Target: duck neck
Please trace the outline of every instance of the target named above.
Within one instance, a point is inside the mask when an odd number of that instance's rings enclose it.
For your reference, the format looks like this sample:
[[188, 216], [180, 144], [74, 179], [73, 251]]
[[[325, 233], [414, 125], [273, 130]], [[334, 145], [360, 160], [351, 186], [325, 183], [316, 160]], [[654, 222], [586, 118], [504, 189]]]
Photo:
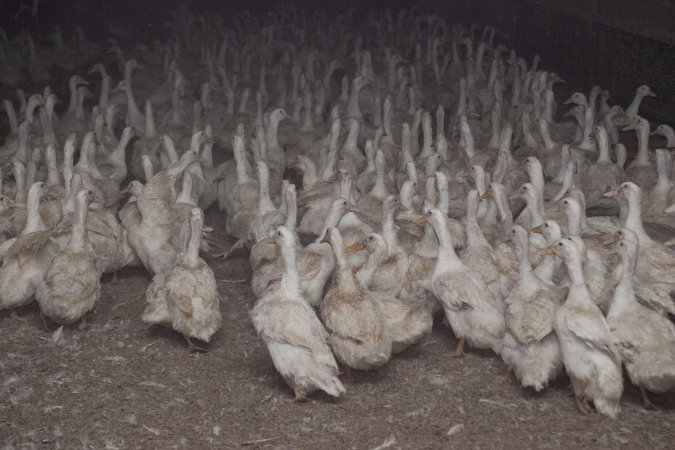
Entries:
[[153, 138], [157, 136], [157, 132], [156, 129], [152, 104], [148, 99], [145, 104], [145, 137], [149, 139], [149, 138]]
[[69, 82], [69, 88], [70, 94], [69, 103], [67, 111], [67, 114], [71, 116], [74, 115], [77, 107], [78, 98], [77, 89], [77, 82], [75, 78], [71, 78]]
[[543, 209], [541, 208], [540, 193], [536, 191], [535, 196], [537, 198], [532, 198], [528, 196], [526, 199], [527, 208], [530, 213], [531, 221], [533, 226], [537, 226], [542, 224], [545, 220]]
[[234, 151], [235, 160], [237, 176], [238, 184], [243, 184], [250, 181], [250, 178], [247, 172], [246, 160], [244, 152], [243, 141], [241, 145], [235, 143], [233, 151]]
[[17, 115], [13, 105], [9, 100], [4, 100], [3, 103], [4, 109], [8, 117], [9, 122], [10, 126], [11, 134], [17, 134], [19, 130], [18, 123]]
[[545, 182], [542, 168], [540, 164], [534, 164], [528, 165], [527, 171], [530, 181], [539, 192], [544, 192]]
[[598, 142], [599, 154], [595, 164], [606, 163], [611, 163], [609, 147], [609, 143], [607, 131], [601, 128], [598, 132]]
[[637, 261], [637, 255], [629, 255], [621, 259], [621, 277], [614, 294], [614, 303], [612, 304], [612, 308], [625, 308], [634, 298], [634, 285], [633, 278]]
[[86, 201], [78, 201], [76, 205], [76, 215], [69, 244], [70, 250], [75, 253], [83, 252], [85, 250], [87, 241], [87, 228], [86, 224], [87, 220], [88, 209]]
[[468, 123], [463, 121], [461, 125], [461, 137], [463, 141], [464, 146], [463, 146], [466, 153], [469, 158], [473, 158], [476, 154], [475, 145], [474, 139]]
[[467, 212], [465, 222], [467, 242], [475, 244], [483, 244], [487, 242], [477, 220], [478, 206], [478, 199], [467, 201]]
[[39, 212], [40, 200], [40, 195], [29, 195], [27, 199], [26, 206], [27, 215], [26, 224], [24, 230], [21, 234], [25, 235], [29, 233], [40, 231], [46, 231], [46, 227]]
[[131, 127], [126, 127], [123, 131], [122, 136], [117, 146], [109, 156], [108, 160], [120, 165], [125, 163], [125, 151], [131, 137]]
[[392, 256], [392, 254], [399, 250], [399, 246], [397, 234], [394, 225], [394, 219], [395, 209], [389, 209], [384, 212], [383, 218], [382, 229], [382, 236], [387, 246], [387, 252], [388, 256]]
[[359, 132], [359, 122], [353, 119], [350, 123], [348, 135], [342, 148], [341, 151], [343, 153], [353, 154], [358, 152], [357, 141], [358, 136]]
[[348, 116], [359, 119], [361, 116], [361, 112], [359, 102], [359, 98], [362, 85], [356, 80], [354, 80], [349, 96], [347, 107], [347, 112]]
[[111, 77], [104, 73], [102, 75], [101, 88], [98, 105], [101, 110], [105, 110], [108, 106], [109, 102], [109, 97], [111, 81]]
[[513, 227], [513, 216], [510, 209], [508, 204], [508, 200], [502, 195], [496, 201], [497, 209], [500, 217], [502, 228], [502, 239], [508, 241], [510, 238]]
[[435, 258], [438, 253], [438, 241], [436, 233], [432, 225], [427, 223], [425, 226], [424, 233], [423, 237], [415, 249], [415, 254], [421, 257], [428, 258]]
[[[127, 84], [125, 91], [126, 96], [128, 104], [127, 105], [127, 117], [137, 117], [142, 116], [135, 99], [131, 85]], [[141, 131], [143, 130], [138, 130]]]
[[266, 129], [265, 140], [268, 148], [279, 149], [278, 136], [279, 118], [276, 114], [272, 114], [268, 121], [268, 125]]
[[641, 215], [641, 199], [638, 197], [632, 197], [627, 199], [628, 209], [624, 226], [635, 233], [636, 233], [641, 244], [648, 243], [652, 241], [645, 231]]
[[445, 223], [441, 223], [439, 228], [435, 228], [438, 240], [438, 252], [436, 266], [436, 272], [440, 269], [449, 269], [463, 266], [454, 249], [449, 231]]
[[566, 215], [568, 223], [567, 225], [568, 231], [568, 236], [581, 236], [581, 220], [580, 213], [578, 205], [569, 204], [566, 210]]
[[258, 211], [260, 215], [276, 210], [276, 208], [270, 198], [269, 189], [269, 178], [267, 174], [261, 173], [258, 180], [259, 184], [259, 196]]
[[47, 165], [47, 181], [46, 183], [48, 187], [56, 186], [60, 185], [60, 175], [58, 169], [56, 158], [56, 153], [55, 149], [53, 145], [48, 145], [45, 157]]
[[304, 189], [308, 189], [310, 187], [315, 185], [318, 181], [318, 177], [316, 164], [309, 158], [302, 157], [304, 158], [303, 165], [303, 185]]
[[569, 275], [572, 282], [573, 287], [583, 287], [583, 289], [586, 289], [583, 271], [582, 261], [580, 255], [572, 255], [569, 260], [565, 260], [566, 267]]
[[201, 237], [201, 225], [193, 222], [191, 232], [190, 238], [185, 254], [183, 258], [183, 263], [186, 267], [191, 268], [196, 268], [199, 262], [199, 252]]
[[523, 280], [531, 279], [533, 275], [531, 263], [529, 257], [529, 241], [526, 235], [523, 239], [519, 239], [518, 250], [519, 269], [520, 279]]
[[648, 143], [649, 135], [649, 123], [645, 120], [640, 120], [639, 125], [637, 130], [638, 146], [638, 151], [636, 157], [636, 161], [637, 165], [641, 167], [650, 166], [649, 155]]
[[551, 150], [555, 147], [555, 143], [551, 137], [550, 132], [547, 121], [542, 121], [541, 124], [541, 133], [542, 139], [547, 150]]
[[300, 278], [297, 267], [296, 256], [296, 250], [294, 246], [283, 244], [280, 249], [281, 254], [284, 265], [284, 272], [282, 278], [280, 287], [282, 292], [283, 292], [290, 297], [296, 297], [301, 295], [300, 286]]

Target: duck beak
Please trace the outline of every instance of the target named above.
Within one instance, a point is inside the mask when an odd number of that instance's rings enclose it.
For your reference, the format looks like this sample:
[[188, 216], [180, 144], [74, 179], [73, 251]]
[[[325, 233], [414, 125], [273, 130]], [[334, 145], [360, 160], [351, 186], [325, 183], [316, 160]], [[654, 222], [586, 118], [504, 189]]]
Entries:
[[551, 247], [544, 247], [537, 252], [537, 256], [541, 257], [542, 256], [551, 255], [555, 254], [554, 253]]
[[541, 234], [543, 233], [543, 226], [541, 225], [531, 228], [530, 230], [532, 233]]
[[573, 97], [568, 98], [565, 102], [564, 100], [563, 104], [577, 104], [574, 101]]
[[416, 224], [419, 225], [425, 225], [427, 222], [427, 217], [423, 215], [423, 216], [416, 220], [415, 221]]
[[508, 199], [511, 200], [515, 200], [520, 198], [520, 195], [518, 191], [512, 192], [514, 193], [509, 194]]
[[607, 192], [602, 195], [604, 198], [608, 198], [620, 196], [618, 190], [614, 189], [616, 190], [611, 190]]
[[493, 198], [492, 194], [490, 192], [486, 191], [486, 192], [482, 194], [479, 198], [481, 200], [488, 200]]
[[359, 241], [350, 245], [345, 248], [345, 252], [348, 254], [351, 254], [359, 251], [363, 249], [364, 247], [363, 241]]
[[657, 97], [655, 93], [650, 89], [647, 93], [647, 96], [653, 97]]

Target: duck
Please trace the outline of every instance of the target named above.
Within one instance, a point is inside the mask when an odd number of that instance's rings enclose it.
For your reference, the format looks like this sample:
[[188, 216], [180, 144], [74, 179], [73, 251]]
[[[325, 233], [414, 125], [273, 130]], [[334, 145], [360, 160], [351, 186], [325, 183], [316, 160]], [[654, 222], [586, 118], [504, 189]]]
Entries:
[[652, 190], [647, 193], [645, 200], [642, 204], [643, 212], [642, 210], [643, 219], [648, 222], [662, 224], [667, 227], [675, 228], [675, 224], [672, 218], [667, 215], [664, 211], [670, 204], [675, 203], [675, 190], [673, 181], [671, 180], [672, 162], [672, 157], [669, 151], [665, 149], [655, 149], [656, 157], [656, 164], [658, 175], [656, 184]]
[[40, 200], [45, 194], [47, 189], [44, 182], [34, 182], [28, 192], [26, 207], [27, 211], [27, 220], [24, 228], [19, 235], [4, 242], [0, 247], [0, 255], [2, 259], [2, 267], [0, 267], [0, 310], [16, 308], [30, 303], [33, 299], [36, 291], [44, 281], [45, 275], [58, 249], [44, 223], [39, 213]]
[[175, 201], [175, 193], [174, 188], [176, 177], [190, 164], [196, 160], [197, 156], [194, 152], [186, 152], [181, 158], [180, 163], [156, 174], [143, 186], [138, 182], [132, 182], [127, 189], [134, 192], [136, 199], [136, 203], [140, 214], [139, 221], [133, 221], [125, 225], [129, 244], [141, 261], [144, 267], [153, 275], [169, 270], [176, 262], [177, 253], [174, 241], [176, 236], [175, 229], [181, 225], [175, 222], [175, 212], [172, 207]]
[[602, 206], [607, 207], [607, 200], [602, 197], [605, 192], [612, 187], [620, 185], [625, 179], [625, 175], [620, 167], [613, 163], [610, 158], [609, 149], [610, 151], [607, 131], [604, 126], [599, 125], [595, 127], [595, 131], [599, 152], [596, 162], [588, 167], [587, 171], [583, 179], [584, 183], [583, 187], [587, 202], [588, 207]]
[[675, 315], [675, 300], [673, 300], [673, 292], [675, 292], [675, 252], [663, 244], [655, 241], [646, 233], [641, 215], [641, 209], [642, 193], [640, 187], [631, 181], [623, 182], [619, 187], [604, 194], [607, 198], [620, 196], [628, 202], [628, 212], [623, 227], [633, 232], [637, 237], [639, 244], [639, 254], [635, 272], [635, 291], [637, 295], [643, 302], [661, 313]]
[[392, 337], [386, 331], [383, 314], [378, 303], [367, 291], [360, 287], [353, 274], [352, 269], [347, 263], [342, 237], [338, 228], [330, 227], [327, 232], [326, 237], [334, 252], [337, 266], [331, 284], [323, 298], [320, 308], [320, 315], [331, 339], [331, 348], [338, 362], [344, 366], [349, 378], [352, 369], [361, 370], [374, 370], [383, 366], [390, 360], [392, 353]]
[[431, 279], [431, 290], [442, 306], [449, 324], [459, 341], [454, 354], [459, 357], [463, 356], [465, 342], [476, 348], [488, 348], [499, 354], [505, 329], [503, 307], [490, 291], [480, 274], [468, 268], [459, 258], [455, 252], [450, 235], [442, 213], [437, 209], [430, 209], [426, 214], [426, 219], [433, 227], [436, 233], [439, 245], [435, 266]]
[[42, 314], [53, 321], [60, 324], [71, 324], [81, 320], [85, 322], [86, 314], [93, 310], [100, 296], [101, 291], [99, 270], [98, 270], [94, 248], [88, 238], [87, 223], [89, 204], [93, 198], [93, 193], [85, 188], [77, 192], [76, 199], [75, 220], [67, 247], [55, 255], [45, 275], [44, 282], [38, 285], [35, 295]]
[[607, 322], [601, 310], [592, 300], [584, 280], [581, 252], [573, 237], [566, 237], [559, 240], [551, 246], [540, 250], [541, 255], [554, 254], [562, 259], [572, 280], [565, 302], [556, 310], [553, 327], [559, 341], [564, 365], [573, 387], [577, 406], [582, 414], [587, 415], [591, 412], [588, 400], [592, 401], [597, 411], [613, 419], [617, 418], [621, 410], [620, 402], [623, 390], [623, 378], [621, 366], [621, 358]]
[[192, 338], [208, 343], [221, 325], [220, 298], [214, 273], [207, 263], [199, 255], [199, 251], [203, 222], [203, 212], [198, 208], [192, 208], [190, 221], [184, 224], [180, 234], [180, 245], [175, 265], [167, 270], [156, 274], [146, 292], [146, 307], [142, 316], [143, 322], [153, 325], [169, 326], [184, 336], [190, 351], [206, 351], [204, 348], [193, 343]]
[[338, 377], [339, 368], [330, 347], [331, 337], [312, 308], [303, 297], [296, 262], [296, 239], [291, 231], [281, 225], [274, 234], [274, 240], [279, 247], [283, 263], [284, 273], [280, 282], [276, 288], [259, 298], [250, 313], [252, 321], [257, 333], [266, 345], [275, 367], [286, 383], [293, 389], [296, 401], [306, 400], [308, 396], [320, 389], [335, 398], [345, 394], [346, 390]]
[[625, 170], [627, 178], [644, 190], [650, 189], [657, 183], [658, 174], [650, 159], [648, 143], [650, 131], [650, 125], [647, 120], [639, 116], [634, 116], [622, 130], [635, 130], [637, 134], [638, 144], [638, 148], [636, 157]]
[[[327, 243], [313, 242], [303, 247], [299, 245], [299, 240], [296, 235], [296, 264], [300, 279], [301, 290], [306, 301], [313, 307], [318, 307], [321, 303], [326, 282], [331, 276], [335, 268], [335, 258], [330, 245]], [[269, 289], [277, 286], [283, 275], [284, 267], [279, 248], [271, 235], [268, 242], [260, 241], [252, 247], [249, 259], [253, 272], [251, 284], [254, 294], [259, 298]], [[284, 226], [290, 233], [295, 233], [295, 227], [297, 219], [297, 212], [295, 186], [290, 184], [286, 190], [287, 206], [287, 214]]]
[[630, 381], [639, 388], [645, 408], [657, 408], [649, 399], [647, 392], [663, 393], [675, 390], [675, 324], [666, 317], [640, 303], [637, 298], [634, 286], [634, 275], [639, 255], [639, 240], [635, 233], [627, 229], [623, 229], [621, 238], [616, 245], [616, 250], [621, 259], [621, 278], [615, 289], [613, 297], [607, 316], [607, 322], [626, 369]]
[[553, 323], [555, 312], [560, 301], [557, 297], [557, 293], [534, 273], [530, 261], [528, 232], [517, 224], [512, 230], [513, 239], [517, 245], [520, 267], [518, 281], [508, 295], [504, 298], [506, 331], [503, 338], [502, 358], [507, 365], [508, 374], [512, 369], [523, 387], [530, 387], [538, 392], [545, 388], [551, 380], [555, 379], [562, 370], [562, 359], [557, 336], [553, 331]]
[[393, 217], [401, 206], [398, 196], [390, 195], [384, 201], [382, 207], [383, 213], [382, 236], [372, 233], [367, 235], [361, 240], [347, 247], [346, 252], [351, 253], [368, 247], [369, 253], [368, 258], [357, 274], [357, 279], [361, 280], [369, 279], [366, 288], [376, 292], [380, 292], [393, 297], [398, 297], [402, 287], [403, 280], [408, 270], [408, 255], [399, 245]]
[[369, 256], [364, 265], [357, 272], [355, 278], [362, 288], [369, 291], [369, 295], [377, 302], [384, 317], [384, 321], [387, 332], [392, 338], [392, 353], [397, 355], [412, 345], [420, 341], [431, 332], [433, 321], [432, 311], [434, 303], [430, 301], [408, 302], [400, 300], [395, 296], [381, 290], [373, 290], [373, 278], [379, 273], [375, 272], [387, 258], [386, 250], [387, 246], [385, 241], [379, 234], [373, 233], [367, 236], [360, 242], [347, 247], [345, 251], [349, 252], [352, 246], [364, 246], [369, 252]]

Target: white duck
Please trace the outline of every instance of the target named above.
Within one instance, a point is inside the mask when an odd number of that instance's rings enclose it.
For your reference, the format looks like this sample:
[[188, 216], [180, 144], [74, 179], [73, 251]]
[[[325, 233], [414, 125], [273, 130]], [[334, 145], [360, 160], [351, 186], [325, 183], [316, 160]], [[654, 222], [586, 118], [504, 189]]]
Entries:
[[465, 266], [455, 253], [450, 235], [444, 217], [438, 209], [430, 209], [425, 216], [436, 232], [439, 244], [435, 267], [431, 280], [431, 287], [432, 291], [443, 307], [446, 317], [459, 341], [455, 354], [460, 357], [464, 354], [463, 349], [466, 340], [472, 347], [481, 348], [492, 348], [496, 353], [500, 353], [505, 326], [501, 305], [494, 297], [479, 274]]
[[621, 238], [617, 244], [617, 252], [621, 258], [621, 279], [616, 287], [607, 318], [608, 323], [631, 382], [638, 386], [642, 395], [645, 408], [656, 408], [647, 397], [647, 391], [662, 393], [675, 390], [675, 325], [666, 317], [644, 306], [637, 300], [634, 285], [634, 274], [639, 256], [639, 242], [637, 236], [631, 230], [623, 229]]
[[81, 319], [85, 322], [86, 314], [93, 309], [100, 296], [100, 277], [96, 262], [96, 256], [93, 248], [88, 238], [87, 223], [89, 204], [93, 196], [90, 190], [80, 190], [77, 195], [74, 224], [68, 245], [65, 249], [56, 254], [45, 276], [44, 283], [39, 284], [36, 293], [36, 299], [39, 304], [42, 314], [55, 322], [63, 324], [71, 324]]
[[528, 233], [522, 227], [515, 225], [512, 230], [513, 238], [517, 247], [520, 266], [519, 280], [505, 299], [505, 319], [507, 330], [504, 335], [501, 355], [509, 370], [513, 371], [523, 387], [530, 387], [537, 391], [542, 390], [551, 380], [555, 379], [562, 369], [562, 360], [558, 339], [553, 330], [553, 321], [556, 308], [560, 301], [556, 293], [533, 272], [529, 257], [529, 244]]
[[199, 257], [199, 251], [203, 221], [203, 212], [198, 208], [192, 208], [190, 222], [185, 223], [181, 232], [179, 253], [175, 265], [166, 271], [156, 274], [146, 293], [147, 304], [142, 318], [145, 323], [170, 326], [185, 337], [190, 350], [204, 351], [204, 349], [194, 344], [191, 339], [195, 338], [208, 343], [221, 325], [220, 299], [213, 271], [205, 261]]
[[580, 251], [572, 236], [559, 240], [551, 246], [541, 250], [543, 254], [554, 253], [564, 261], [572, 281], [565, 303], [559, 307], [555, 315], [554, 329], [558, 337], [566, 371], [572, 382], [578, 408], [584, 414], [590, 414], [589, 398], [593, 402], [599, 412], [612, 418], [617, 418], [621, 410], [620, 401], [623, 389], [623, 383], [620, 357], [608, 325], [600, 309], [592, 301], [584, 280]]
[[278, 287], [258, 300], [250, 314], [256, 331], [266, 344], [275, 367], [287, 383], [294, 391], [296, 400], [302, 400], [317, 390], [322, 390], [335, 398], [347, 392], [338, 378], [338, 367], [330, 348], [330, 336], [302, 295], [299, 276], [296, 264], [296, 242], [292, 232], [284, 227], [279, 227], [274, 236], [275, 242], [279, 245], [284, 267], [284, 274]]

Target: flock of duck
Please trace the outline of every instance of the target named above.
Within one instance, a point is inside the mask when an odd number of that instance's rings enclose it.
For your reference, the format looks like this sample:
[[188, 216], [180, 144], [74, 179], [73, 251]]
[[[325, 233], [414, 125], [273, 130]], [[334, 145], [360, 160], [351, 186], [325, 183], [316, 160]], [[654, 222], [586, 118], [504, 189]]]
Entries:
[[[655, 94], [641, 85], [628, 108], [609, 104], [610, 93], [598, 86], [570, 97], [565, 119], [558, 111], [553, 88], [563, 80], [495, 42], [496, 29], [463, 26], [412, 10], [371, 12], [361, 21], [355, 9], [334, 17], [288, 8], [260, 17], [242, 13], [227, 27], [219, 16], [175, 15], [169, 25], [171, 39], [125, 48], [113, 38], [100, 45], [87, 41], [80, 29], [73, 44], [65, 41], [58, 27], [50, 36], [53, 44], [36, 44], [28, 32], [12, 38], [2, 33], [0, 81], [17, 89], [19, 104], [3, 100], [10, 130], [1, 147], [0, 224], [0, 309], [13, 309], [36, 300], [44, 318], [64, 325], [84, 321], [100, 298], [101, 275], [140, 265], [154, 277], [147, 290], [143, 322], [171, 327], [185, 337], [191, 350], [203, 350], [192, 339], [208, 342], [221, 325], [220, 299], [214, 273], [199, 253], [212, 251], [211, 234], [224, 232], [238, 240], [223, 256], [248, 247], [255, 301], [250, 317], [277, 370], [300, 401], [319, 389], [334, 397], [346, 394], [339, 370], [375, 370], [430, 333], [435, 316], [442, 316], [460, 342], [452, 354], [460, 358], [468, 347], [495, 351], [523, 386], [539, 391], [565, 370], [572, 383], [579, 411], [617, 417], [624, 385], [622, 364], [650, 407], [647, 392], [662, 393], [675, 389], [675, 251], [645, 232], [645, 222], [675, 231], [672, 151], [649, 148], [649, 134], [660, 134], [675, 148], [675, 133], [667, 124], [652, 128], [638, 112], [642, 99]], [[77, 72], [70, 77], [68, 105], [48, 87], [54, 67], [71, 74], [80, 70], [80, 61], [95, 61], [88, 80]], [[205, 226], [203, 210], [214, 206], [225, 215], [226, 231]], [[636, 130], [638, 152], [630, 162], [620, 130]], [[29, 95], [20, 86], [47, 86]], [[98, 101], [91, 91], [100, 79]], [[122, 77], [114, 89], [112, 72]]]

